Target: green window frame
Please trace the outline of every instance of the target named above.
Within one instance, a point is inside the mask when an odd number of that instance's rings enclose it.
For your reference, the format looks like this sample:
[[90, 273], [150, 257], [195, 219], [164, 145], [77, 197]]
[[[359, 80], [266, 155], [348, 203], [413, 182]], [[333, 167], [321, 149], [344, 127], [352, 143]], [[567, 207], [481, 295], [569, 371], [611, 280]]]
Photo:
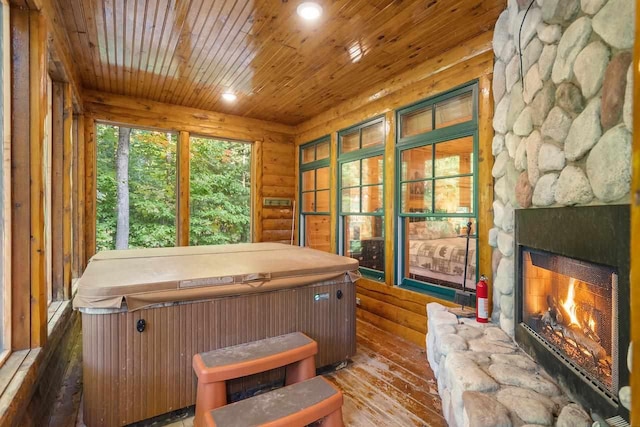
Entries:
[[[396, 166], [398, 173], [396, 181], [396, 265], [397, 282], [400, 286], [453, 301], [456, 291], [454, 284], [409, 273], [409, 268], [411, 239], [409, 234], [412, 221], [434, 225], [439, 221], [455, 224], [456, 235], [451, 237], [466, 237], [466, 227], [459, 226], [469, 221], [473, 223], [470, 237], [474, 239], [475, 248], [475, 265], [478, 266], [478, 242], [477, 237], [478, 217], [478, 89], [477, 80], [446, 92], [400, 109], [396, 111]], [[469, 171], [460, 170], [456, 173], [440, 173], [436, 164], [439, 147], [443, 153], [447, 143], [451, 145], [457, 141], [472, 142], [472, 149], [469, 160]], [[468, 203], [471, 207], [470, 211], [464, 213], [464, 208], [459, 205], [457, 211], [437, 209], [438, 193], [439, 188], [446, 188], [445, 181], [457, 181], [459, 183], [465, 181], [471, 193]], [[470, 120], [453, 120], [448, 124], [439, 115], [439, 109], [461, 99], [471, 100]], [[409, 176], [408, 171], [403, 170], [403, 155], [417, 149], [421, 150], [426, 155], [424, 176]], [[422, 198], [424, 209], [412, 209], [409, 204], [403, 205], [404, 200], [411, 199], [411, 186], [418, 187], [417, 198]], [[408, 122], [409, 118], [413, 118], [422, 114], [421, 121], [417, 126]], [[458, 185], [458, 197], [460, 197], [462, 186]], [[476, 268], [474, 284], [479, 276]], [[467, 284], [471, 280], [467, 274]]]
[[[385, 237], [384, 232], [384, 185], [385, 118], [380, 116], [339, 131], [338, 136], [338, 192], [337, 190], [339, 218], [337, 226], [338, 244], [338, 254], [359, 259], [361, 264], [360, 269], [362, 274], [375, 280], [384, 281], [385, 277], [384, 260]], [[370, 130], [374, 132], [380, 132], [380, 142], [371, 144], [367, 136]], [[373, 165], [378, 171], [377, 179], [370, 180], [372, 176], [368, 171]], [[360, 238], [361, 226], [365, 235], [370, 233], [370, 239]], [[353, 230], [348, 224], [354, 220]]]
[[325, 136], [300, 146], [299, 155], [299, 234], [299, 245], [315, 248], [329, 252], [331, 243], [329, 235], [327, 242], [315, 242], [311, 240], [311, 232], [307, 232], [307, 227], [316, 224], [326, 221], [328, 230], [330, 233], [330, 192], [331, 176], [330, 172], [331, 142], [330, 136]]

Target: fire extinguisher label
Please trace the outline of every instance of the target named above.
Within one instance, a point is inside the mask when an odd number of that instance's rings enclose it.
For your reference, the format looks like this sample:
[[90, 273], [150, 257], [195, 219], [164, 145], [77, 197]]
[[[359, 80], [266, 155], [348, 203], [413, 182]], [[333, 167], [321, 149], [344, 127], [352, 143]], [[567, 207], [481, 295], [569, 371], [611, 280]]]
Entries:
[[488, 318], [488, 299], [486, 298], [478, 298], [477, 303], [477, 309], [478, 317], [481, 318]]

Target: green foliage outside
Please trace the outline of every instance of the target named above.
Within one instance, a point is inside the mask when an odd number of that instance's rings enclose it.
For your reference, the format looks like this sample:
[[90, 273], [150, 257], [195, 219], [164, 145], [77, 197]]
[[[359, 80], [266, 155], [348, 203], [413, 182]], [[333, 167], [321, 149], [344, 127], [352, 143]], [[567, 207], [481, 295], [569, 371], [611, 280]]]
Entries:
[[[130, 220], [129, 248], [176, 246], [176, 159], [177, 139], [176, 135], [162, 132], [132, 129], [130, 140], [129, 168]], [[109, 125], [97, 124], [98, 153], [97, 158], [97, 211], [96, 242], [97, 250], [115, 249], [116, 218], [116, 154], [118, 135], [118, 127]]]
[[[190, 244], [197, 245], [248, 242], [250, 238], [250, 145], [246, 144], [200, 138], [191, 138], [191, 193]], [[132, 129], [130, 140], [129, 168], [130, 218], [129, 248], [176, 246], [176, 171], [177, 135], [162, 132]], [[97, 158], [97, 215], [96, 238], [97, 250], [109, 250], [115, 248], [116, 220], [116, 153], [119, 127], [109, 125], [97, 124], [98, 153]]]
[[251, 148], [250, 144], [193, 137], [191, 141], [190, 174], [190, 245], [202, 245], [250, 242], [250, 158]]

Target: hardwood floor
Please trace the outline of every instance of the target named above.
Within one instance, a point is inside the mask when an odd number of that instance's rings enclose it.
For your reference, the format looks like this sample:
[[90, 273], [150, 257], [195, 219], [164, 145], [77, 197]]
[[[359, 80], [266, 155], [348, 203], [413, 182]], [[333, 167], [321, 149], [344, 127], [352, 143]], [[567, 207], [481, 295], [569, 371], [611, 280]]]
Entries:
[[[446, 424], [441, 412], [441, 404], [433, 374], [426, 360], [425, 349], [379, 329], [366, 322], [357, 320], [357, 354], [345, 368], [324, 375], [341, 388], [344, 394], [343, 418], [347, 426], [360, 427], [445, 426]], [[154, 422], [152, 426], [193, 427], [193, 408], [173, 418]], [[67, 418], [51, 417], [48, 426], [53, 427], [67, 427], [84, 426], [81, 420], [82, 412], [75, 408], [79, 418], [76, 423], [70, 424]], [[60, 394], [60, 399], [69, 399], [69, 392]], [[82, 363], [80, 358], [74, 363]]]
[[346, 425], [355, 427], [374, 426], [442, 426], [446, 425], [441, 412], [441, 404], [433, 374], [427, 363], [424, 349], [377, 328], [368, 323], [358, 320], [357, 327], [358, 350], [353, 362], [343, 369], [326, 376], [343, 390], [345, 397], [343, 416]]

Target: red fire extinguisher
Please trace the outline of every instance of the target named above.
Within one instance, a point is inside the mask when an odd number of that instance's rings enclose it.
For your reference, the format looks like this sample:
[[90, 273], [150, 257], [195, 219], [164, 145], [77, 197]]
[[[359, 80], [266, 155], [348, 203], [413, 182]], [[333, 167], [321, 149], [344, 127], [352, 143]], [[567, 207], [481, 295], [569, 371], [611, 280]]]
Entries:
[[483, 275], [481, 275], [480, 279], [476, 286], [476, 321], [480, 323], [488, 323], [488, 289], [487, 278]]

